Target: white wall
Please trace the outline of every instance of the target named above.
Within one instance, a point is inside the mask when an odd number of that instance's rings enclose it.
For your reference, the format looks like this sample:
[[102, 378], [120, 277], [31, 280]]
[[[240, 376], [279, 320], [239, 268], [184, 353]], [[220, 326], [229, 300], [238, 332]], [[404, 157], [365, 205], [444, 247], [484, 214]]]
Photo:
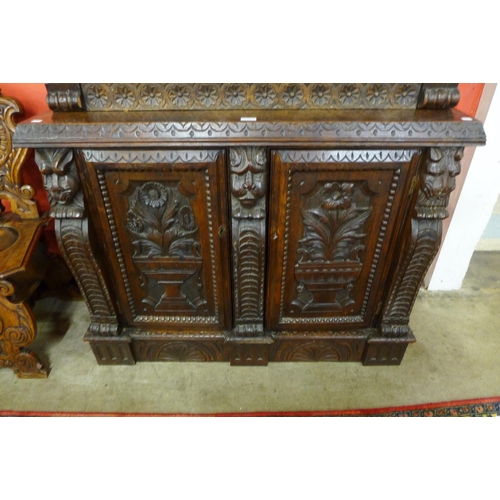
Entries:
[[500, 193], [500, 86], [495, 91], [484, 123], [487, 139], [487, 146], [477, 147], [473, 156], [462, 191], [459, 198], [430, 281], [427, 288], [432, 291], [445, 290], [458, 290], [461, 286], [475, 248], [489, 220], [495, 204]]

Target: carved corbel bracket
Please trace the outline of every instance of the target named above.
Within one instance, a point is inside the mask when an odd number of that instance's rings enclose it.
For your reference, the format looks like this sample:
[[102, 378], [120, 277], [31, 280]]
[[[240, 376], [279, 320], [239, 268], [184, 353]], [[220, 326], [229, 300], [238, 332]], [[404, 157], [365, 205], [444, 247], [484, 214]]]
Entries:
[[448, 216], [447, 207], [450, 194], [455, 187], [455, 178], [460, 172], [460, 161], [463, 155], [463, 148], [430, 148], [425, 150], [421, 160], [418, 184], [419, 190], [417, 194], [414, 213], [409, 225], [408, 236], [403, 246], [400, 264], [396, 271], [385, 303], [383, 307], [380, 322], [379, 333], [382, 338], [391, 339], [406, 339], [411, 333], [408, 324], [411, 311], [415, 300], [426, 273], [438, 250], [441, 242], [442, 228], [442, 220]]
[[230, 179], [232, 226], [233, 296], [235, 328], [226, 339], [230, 346], [230, 359], [232, 365], [267, 365], [270, 338], [266, 336], [264, 329], [264, 285], [267, 229], [266, 218], [268, 179], [268, 162], [265, 147], [235, 147], [230, 149]]
[[105, 278], [95, 256], [93, 247], [89, 232], [89, 221], [85, 214], [83, 195], [72, 149], [41, 149], [36, 151], [35, 159], [42, 174], [51, 205], [50, 215], [55, 219], [55, 230], [58, 244], [62, 254], [72, 273], [87, 304], [92, 320], [91, 330], [93, 334], [106, 336], [119, 335], [119, 328], [116, 314]]
[[268, 178], [268, 165], [266, 151], [263, 147], [236, 147], [230, 149], [230, 173], [231, 195], [232, 231], [234, 310], [235, 322], [237, 326], [249, 324], [256, 325], [262, 325], [260, 329], [252, 327], [242, 336], [260, 336], [263, 331], [263, 316], [264, 274], [266, 243], [266, 213]]

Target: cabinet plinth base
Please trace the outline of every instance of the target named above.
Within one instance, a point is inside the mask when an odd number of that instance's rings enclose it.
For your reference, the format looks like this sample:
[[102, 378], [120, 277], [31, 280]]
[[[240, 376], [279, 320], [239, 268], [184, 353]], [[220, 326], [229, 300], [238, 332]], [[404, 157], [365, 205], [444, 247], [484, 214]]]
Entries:
[[408, 345], [416, 341], [410, 329], [408, 336], [397, 338], [378, 337], [376, 329], [367, 329], [348, 333], [327, 335], [314, 333], [268, 332], [264, 335], [252, 337], [238, 337], [220, 332], [206, 333], [199, 337], [195, 334], [178, 332], [166, 333], [158, 332], [151, 334], [132, 329], [125, 329], [121, 336], [97, 336], [88, 332], [84, 340], [90, 344], [99, 365], [133, 365], [137, 361], [177, 361], [200, 362], [217, 361], [230, 362], [231, 366], [267, 366], [269, 362], [304, 362], [331, 361], [344, 362], [348, 361], [361, 362], [366, 366], [400, 365]]
[[98, 336], [87, 333], [84, 340], [89, 343], [99, 365], [135, 365], [135, 359], [130, 347], [131, 339], [127, 336]]
[[363, 359], [363, 365], [367, 366], [400, 365], [408, 345], [416, 341], [412, 331], [409, 329], [407, 337], [397, 338], [389, 338], [375, 337], [368, 340], [367, 345]]

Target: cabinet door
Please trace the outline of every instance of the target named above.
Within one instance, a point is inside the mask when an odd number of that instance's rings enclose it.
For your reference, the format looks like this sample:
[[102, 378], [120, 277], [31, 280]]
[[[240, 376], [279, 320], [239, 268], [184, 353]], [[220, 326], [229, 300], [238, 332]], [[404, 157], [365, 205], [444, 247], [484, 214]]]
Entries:
[[369, 326], [381, 296], [382, 286], [390, 261], [392, 249], [391, 241], [400, 227], [401, 208], [408, 202], [411, 176], [415, 174], [418, 152], [407, 150], [368, 151], [356, 150], [286, 150], [273, 152], [272, 157], [270, 209], [270, 238], [268, 276], [267, 328], [273, 330], [338, 329]]
[[89, 195], [103, 231], [110, 231], [111, 238], [104, 242], [107, 259], [113, 275], [121, 310], [128, 324], [164, 330], [191, 329], [222, 329], [230, 326], [230, 298], [226, 190], [225, 156], [223, 151], [130, 151], [85, 150], [83, 155], [91, 186], [96, 188]]

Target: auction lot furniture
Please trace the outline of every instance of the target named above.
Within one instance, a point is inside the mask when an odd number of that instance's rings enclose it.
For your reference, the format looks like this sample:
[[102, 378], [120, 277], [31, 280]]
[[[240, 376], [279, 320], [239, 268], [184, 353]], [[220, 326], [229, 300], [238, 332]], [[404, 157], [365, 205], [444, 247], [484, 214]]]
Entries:
[[[12, 368], [19, 378], [46, 378], [48, 372], [36, 355], [26, 347], [36, 338], [36, 322], [28, 301], [44, 276], [46, 268], [42, 245], [39, 241], [46, 218], [40, 218], [36, 205], [32, 198], [35, 193], [31, 186], [22, 184], [22, 169], [28, 150], [24, 148], [12, 149], [12, 137], [15, 128], [14, 115], [22, 112], [22, 108], [16, 100], [4, 97], [0, 94], [0, 366]], [[8, 202], [10, 210], [6, 211], [1, 199]]]
[[414, 337], [409, 327], [410, 311], [424, 276], [441, 243], [441, 227], [465, 146], [485, 144], [483, 125], [453, 109], [460, 97], [454, 84], [48, 84], [48, 101], [53, 111], [19, 124], [14, 137], [16, 146], [36, 148], [36, 159], [49, 193], [59, 244], [87, 302], [92, 321], [85, 336], [100, 364], [132, 364], [136, 361], [229, 361], [234, 365], [265, 365], [270, 361], [360, 361], [367, 365], [398, 365]]

